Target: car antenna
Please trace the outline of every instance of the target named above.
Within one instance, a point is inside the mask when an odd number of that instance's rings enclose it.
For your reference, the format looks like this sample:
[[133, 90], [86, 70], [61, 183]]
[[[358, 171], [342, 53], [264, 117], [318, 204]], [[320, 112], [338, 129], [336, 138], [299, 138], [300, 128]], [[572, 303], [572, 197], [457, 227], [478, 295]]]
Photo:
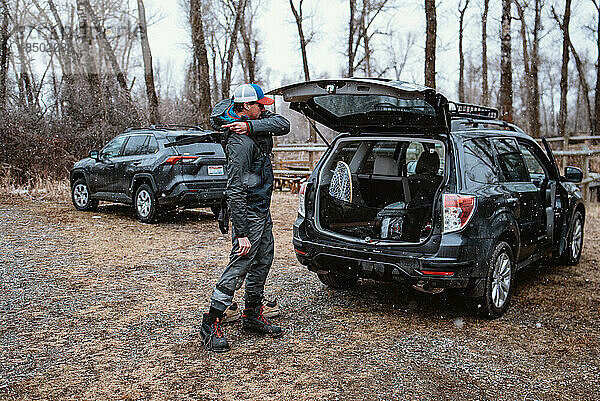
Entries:
[[318, 129], [316, 125], [306, 114], [304, 110], [304, 108], [302, 108], [301, 111], [302, 113], [305, 117], [308, 122], [319, 136], [324, 142], [327, 146], [329, 148], [330, 148], [330, 144], [325, 138], [323, 135]]

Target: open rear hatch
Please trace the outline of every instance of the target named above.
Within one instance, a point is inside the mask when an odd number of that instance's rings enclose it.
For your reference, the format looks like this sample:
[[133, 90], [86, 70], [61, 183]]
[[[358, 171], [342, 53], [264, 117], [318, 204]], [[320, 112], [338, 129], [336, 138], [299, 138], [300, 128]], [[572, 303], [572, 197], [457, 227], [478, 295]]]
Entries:
[[283, 96], [284, 101], [290, 102], [290, 108], [338, 132], [406, 132], [447, 133], [450, 125], [446, 98], [433, 89], [400, 81], [394, 81], [382, 79], [368, 79], [342, 78], [344, 79], [320, 80], [295, 84], [272, 90], [269, 94]]
[[350, 78], [307, 82], [271, 90], [270, 95], [282, 95], [285, 101], [290, 102], [290, 108], [338, 132], [347, 132], [352, 134], [337, 140], [321, 165], [315, 180], [315, 226], [327, 234], [351, 240], [390, 244], [415, 244], [425, 242], [435, 230], [434, 211], [436, 202], [441, 198], [440, 189], [447, 174], [447, 137], [450, 125], [447, 99], [432, 89], [404, 82], [379, 79], [360, 79]]

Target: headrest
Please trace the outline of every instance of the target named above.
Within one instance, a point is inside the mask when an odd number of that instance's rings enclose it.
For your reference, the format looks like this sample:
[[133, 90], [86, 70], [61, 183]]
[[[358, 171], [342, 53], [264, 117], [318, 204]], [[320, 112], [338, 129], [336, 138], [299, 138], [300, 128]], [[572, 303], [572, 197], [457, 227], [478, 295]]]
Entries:
[[398, 176], [398, 167], [396, 161], [391, 157], [383, 156], [379, 156], [375, 158], [373, 170], [373, 174], [381, 175], [394, 176]]
[[416, 165], [415, 174], [437, 174], [438, 170], [439, 170], [440, 162], [438, 154], [435, 152], [432, 153], [426, 150], [420, 155]]

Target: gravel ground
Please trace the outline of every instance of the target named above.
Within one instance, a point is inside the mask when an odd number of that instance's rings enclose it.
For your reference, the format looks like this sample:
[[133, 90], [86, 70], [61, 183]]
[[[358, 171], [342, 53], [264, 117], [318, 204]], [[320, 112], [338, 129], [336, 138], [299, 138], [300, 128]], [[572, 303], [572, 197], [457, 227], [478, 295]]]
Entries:
[[214, 284], [227, 260], [230, 239], [221, 236], [209, 211], [202, 209], [171, 214], [158, 225], [144, 225], [135, 220], [131, 209], [120, 205], [102, 205], [97, 213], [76, 212], [67, 199], [38, 199], [25, 195], [0, 195], [0, 399], [85, 399], [310, 400], [382, 400], [401, 399], [586, 400], [599, 399], [600, 277], [598, 270], [599, 207], [589, 207], [584, 251], [580, 265], [573, 267], [547, 265], [519, 272], [517, 291], [505, 316], [492, 322], [469, 317], [459, 297], [453, 294], [427, 295], [399, 286], [362, 280], [354, 290], [330, 290], [295, 260], [291, 243], [291, 225], [295, 216], [296, 196], [276, 192], [273, 204], [277, 256], [267, 283], [267, 296], [278, 299], [283, 313], [276, 321], [286, 330], [283, 338], [273, 340], [243, 333], [239, 322], [225, 327], [233, 349], [227, 354], [213, 354], [203, 350], [198, 325]]

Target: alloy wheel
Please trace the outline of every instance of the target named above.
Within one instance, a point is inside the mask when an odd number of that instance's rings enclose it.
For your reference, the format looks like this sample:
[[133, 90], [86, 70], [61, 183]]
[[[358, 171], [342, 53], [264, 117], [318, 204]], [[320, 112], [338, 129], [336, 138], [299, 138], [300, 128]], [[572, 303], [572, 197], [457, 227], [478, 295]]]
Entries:
[[73, 197], [75, 202], [77, 206], [81, 208], [85, 208], [88, 203], [89, 199], [89, 194], [87, 186], [81, 183], [76, 185], [73, 191]]
[[511, 281], [511, 261], [509, 256], [506, 252], [502, 252], [498, 256], [495, 262], [494, 269], [492, 276], [492, 283], [491, 287], [492, 295], [492, 300], [496, 308], [502, 308], [508, 297], [510, 291]]
[[138, 213], [140, 216], [144, 218], [148, 216], [151, 210], [152, 204], [152, 200], [151, 195], [147, 190], [142, 190], [138, 193], [136, 202]]
[[571, 244], [571, 255], [573, 260], [577, 259], [580, 253], [582, 248], [583, 236], [583, 228], [581, 218], [577, 218], [574, 223], [573, 228]]

